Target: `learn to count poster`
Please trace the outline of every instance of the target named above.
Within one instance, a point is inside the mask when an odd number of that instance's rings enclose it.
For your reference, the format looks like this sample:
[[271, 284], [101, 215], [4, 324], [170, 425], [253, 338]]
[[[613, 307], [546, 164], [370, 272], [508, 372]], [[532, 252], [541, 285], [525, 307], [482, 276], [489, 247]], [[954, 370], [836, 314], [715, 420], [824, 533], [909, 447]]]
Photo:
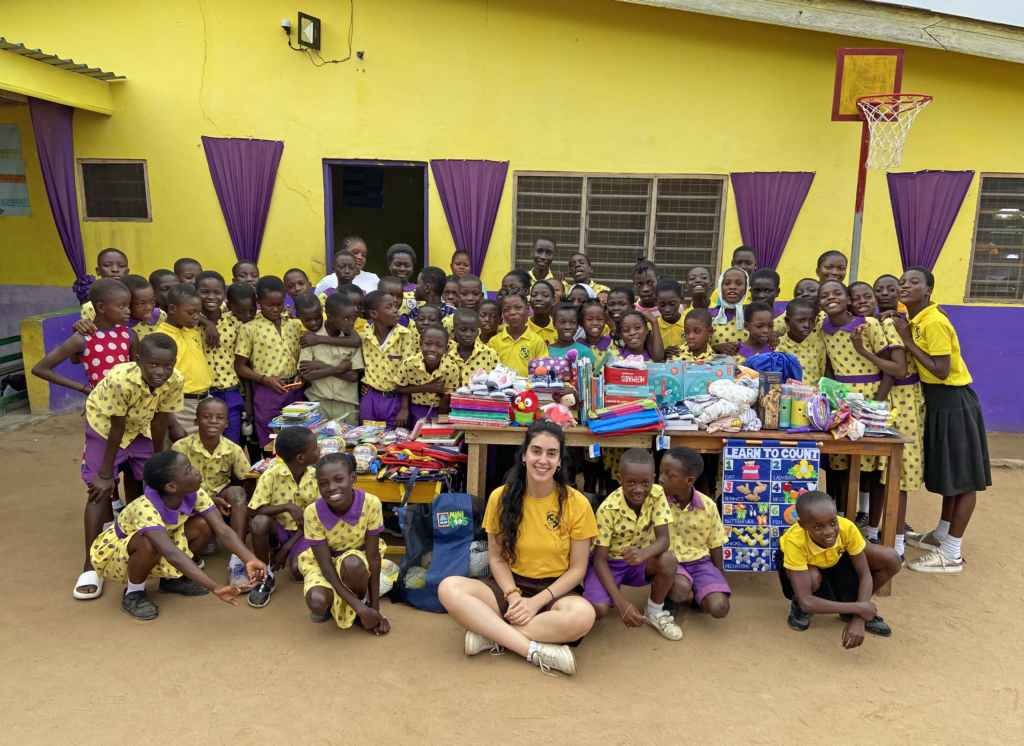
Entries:
[[800, 494], [817, 489], [820, 452], [815, 445], [783, 446], [777, 441], [761, 441], [750, 445], [744, 440], [729, 440], [723, 452], [723, 503], [722, 518], [728, 537], [724, 550], [724, 570], [764, 572], [776, 570], [774, 556], [779, 544], [779, 537], [796, 521], [795, 502]]

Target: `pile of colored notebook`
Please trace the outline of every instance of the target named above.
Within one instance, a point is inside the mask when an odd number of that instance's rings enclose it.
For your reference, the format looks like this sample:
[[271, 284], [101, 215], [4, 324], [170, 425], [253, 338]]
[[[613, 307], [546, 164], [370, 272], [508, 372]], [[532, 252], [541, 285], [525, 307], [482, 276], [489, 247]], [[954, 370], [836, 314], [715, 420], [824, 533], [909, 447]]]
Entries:
[[319, 402], [295, 402], [283, 408], [280, 415], [269, 422], [269, 427], [275, 431], [294, 426], [301, 426], [311, 429], [326, 419], [319, 410]]
[[498, 427], [508, 427], [510, 422], [509, 405], [509, 399], [504, 396], [498, 398], [478, 393], [466, 393], [461, 389], [452, 395], [448, 420], [454, 424], [468, 424]]
[[666, 422], [655, 402], [649, 399], [631, 403], [602, 408], [589, 412], [587, 423], [591, 433], [596, 437], [627, 434], [664, 429]]

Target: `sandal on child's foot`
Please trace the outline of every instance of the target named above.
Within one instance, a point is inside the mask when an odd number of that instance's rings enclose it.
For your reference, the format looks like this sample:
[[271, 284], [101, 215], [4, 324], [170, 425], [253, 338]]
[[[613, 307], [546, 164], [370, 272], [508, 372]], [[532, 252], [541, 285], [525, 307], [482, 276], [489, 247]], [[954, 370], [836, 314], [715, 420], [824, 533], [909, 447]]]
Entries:
[[159, 608], [149, 599], [145, 590], [124, 594], [122, 601], [122, 611], [128, 614], [134, 619], [142, 621], [148, 621], [156, 619], [159, 613]]
[[183, 576], [176, 578], [160, 578], [158, 591], [162, 594], [175, 594], [192, 597], [205, 595], [209, 593], [207, 589], [194, 580]]
[[[103, 587], [103, 581], [93, 569], [82, 573], [79, 577], [73, 590], [73, 597], [80, 600], [87, 600], [99, 597], [101, 595]], [[93, 590], [82, 590], [89, 588]]]

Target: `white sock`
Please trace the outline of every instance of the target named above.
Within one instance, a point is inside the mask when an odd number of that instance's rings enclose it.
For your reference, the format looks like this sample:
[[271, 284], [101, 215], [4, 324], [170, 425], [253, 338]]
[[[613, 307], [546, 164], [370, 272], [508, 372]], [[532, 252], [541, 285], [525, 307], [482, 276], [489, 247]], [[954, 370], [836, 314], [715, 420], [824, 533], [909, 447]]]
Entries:
[[867, 539], [872, 540], [870, 539], [878, 540], [880, 531], [879, 527], [874, 527], [868, 526], [866, 531], [866, 535]]
[[102, 526], [102, 531], [105, 531], [112, 526], [114, 522], [112, 521], [108, 521], [110, 522], [105, 522]]
[[895, 549], [899, 555], [903, 555], [905, 551], [905, 537], [902, 533], [895, 536]]
[[870, 493], [865, 491], [859, 491], [858, 512], [869, 513], [870, 505]]
[[942, 541], [940, 547], [940, 551], [947, 557], [951, 559], [960, 559], [961, 555], [960, 553], [962, 538], [957, 538], [947, 535]]
[[129, 581], [127, 585], [126, 594], [141, 591], [145, 591], [145, 582], [137, 584], [132, 583]]
[[274, 574], [269, 563], [268, 562], [266, 566], [268, 578], [273, 578]]
[[932, 531], [933, 537], [941, 541], [947, 537], [950, 526], [950, 522], [939, 519], [937, 528]]
[[532, 662], [533, 655], [537, 651], [538, 647], [538, 643], [534, 641], [531, 641], [526, 658], [528, 662]]
[[663, 611], [664, 603], [656, 604], [649, 598], [646, 605], [646, 614], [655, 614], [659, 613]]

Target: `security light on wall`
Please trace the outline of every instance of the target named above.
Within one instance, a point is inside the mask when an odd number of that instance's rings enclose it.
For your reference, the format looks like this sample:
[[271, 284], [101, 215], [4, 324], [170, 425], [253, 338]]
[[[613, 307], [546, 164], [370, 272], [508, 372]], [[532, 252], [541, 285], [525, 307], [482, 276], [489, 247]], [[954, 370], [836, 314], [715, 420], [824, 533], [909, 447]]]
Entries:
[[300, 47], [307, 47], [320, 51], [321, 20], [300, 12], [298, 13], [298, 30], [297, 41]]

